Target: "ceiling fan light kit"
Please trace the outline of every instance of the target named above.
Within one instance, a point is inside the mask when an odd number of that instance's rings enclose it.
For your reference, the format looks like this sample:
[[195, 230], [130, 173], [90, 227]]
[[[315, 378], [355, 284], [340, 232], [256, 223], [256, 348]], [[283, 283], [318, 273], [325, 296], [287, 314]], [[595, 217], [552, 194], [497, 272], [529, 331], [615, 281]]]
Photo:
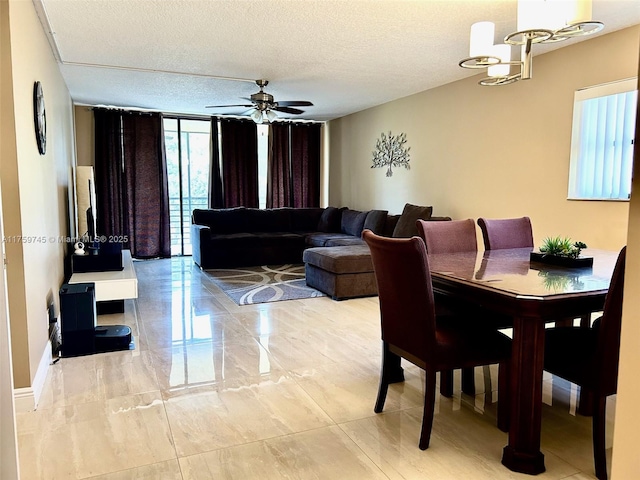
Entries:
[[264, 88], [269, 84], [268, 80], [260, 79], [255, 81], [261, 90], [249, 97], [241, 97], [251, 102], [251, 104], [230, 105], [218, 105], [206, 106], [206, 108], [241, 107], [251, 108], [243, 115], [249, 115], [252, 120], [257, 124], [270, 123], [279, 117], [275, 112], [282, 112], [296, 115], [304, 113], [304, 111], [293, 107], [302, 106], [313, 106], [313, 103], [309, 101], [288, 101], [276, 102], [271, 94], [264, 92]]
[[[486, 21], [474, 23], [471, 28], [469, 57], [458, 62], [460, 67], [471, 69], [487, 69], [487, 77], [480, 80], [479, 84], [485, 86], [494, 86], [511, 84], [519, 80], [527, 80], [532, 78], [532, 45], [539, 43], [553, 43], [598, 32], [604, 28], [604, 23], [592, 20], [592, 0], [518, 0], [517, 31], [505, 36], [503, 44], [494, 44], [495, 23]], [[520, 60], [511, 61], [511, 49], [513, 45], [521, 47]], [[521, 71], [511, 74], [511, 66], [519, 66]]]

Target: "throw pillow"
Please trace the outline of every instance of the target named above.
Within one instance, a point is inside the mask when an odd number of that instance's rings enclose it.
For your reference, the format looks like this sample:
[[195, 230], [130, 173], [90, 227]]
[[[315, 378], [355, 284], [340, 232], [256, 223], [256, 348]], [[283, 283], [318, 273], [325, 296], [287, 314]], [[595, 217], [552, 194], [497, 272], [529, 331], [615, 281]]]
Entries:
[[368, 212], [364, 212], [347, 209], [342, 212], [341, 225], [341, 232], [344, 233], [355, 236], [360, 237]]
[[367, 215], [363, 226], [363, 230], [368, 229], [374, 233], [379, 235], [383, 234], [388, 211], [384, 210], [370, 210]]
[[317, 231], [327, 233], [340, 232], [341, 222], [341, 211], [343, 210], [335, 207], [327, 207], [322, 213], [317, 227]]
[[404, 208], [399, 220], [393, 232], [393, 237], [400, 238], [406, 238], [419, 235], [416, 223], [417, 219], [427, 220], [431, 217], [433, 206], [418, 206], [407, 203]]
[[384, 230], [382, 235], [386, 237], [392, 237], [393, 235], [394, 230], [399, 220], [400, 216], [400, 214], [396, 214], [398, 215], [387, 215], [385, 222]]

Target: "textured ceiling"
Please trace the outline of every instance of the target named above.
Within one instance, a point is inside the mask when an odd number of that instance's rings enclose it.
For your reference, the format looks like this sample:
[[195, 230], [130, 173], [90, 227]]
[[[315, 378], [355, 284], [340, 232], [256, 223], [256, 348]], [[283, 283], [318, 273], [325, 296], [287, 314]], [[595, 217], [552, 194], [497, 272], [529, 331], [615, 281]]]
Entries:
[[[475, 73], [458, 67], [458, 61], [468, 55], [469, 27], [475, 21], [490, 20], [496, 22], [496, 40], [515, 30], [517, 0], [418, 0], [33, 0], [59, 62], [73, 100], [80, 104], [120, 106], [193, 114], [240, 114], [246, 108], [204, 109], [205, 105], [246, 103], [239, 98], [259, 91], [253, 80], [263, 78], [271, 81], [266, 90], [278, 100], [309, 100], [315, 104], [297, 118], [326, 120], [342, 116], [460, 79]], [[593, 18], [606, 23], [602, 35], [640, 22], [640, 0], [593, 0]], [[578, 39], [549, 46], [534, 46], [534, 55], [575, 43]], [[247, 81], [227, 80], [214, 77], [230, 77]]]

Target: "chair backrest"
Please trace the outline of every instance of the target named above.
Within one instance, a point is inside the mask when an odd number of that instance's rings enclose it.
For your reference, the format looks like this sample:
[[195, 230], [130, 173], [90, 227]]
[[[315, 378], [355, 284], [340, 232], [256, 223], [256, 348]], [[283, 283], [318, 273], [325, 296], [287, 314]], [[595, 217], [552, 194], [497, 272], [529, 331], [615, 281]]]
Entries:
[[531, 222], [528, 216], [519, 218], [503, 219], [494, 219], [478, 218], [478, 224], [482, 232], [485, 250], [533, 247], [533, 238]]
[[417, 220], [418, 231], [425, 243], [426, 249], [428, 254], [452, 253], [470, 251], [477, 252], [477, 242], [475, 224], [471, 218], [466, 220], [461, 220], [437, 222]]
[[417, 237], [407, 238], [387, 238], [376, 235], [366, 229], [363, 233], [363, 238], [369, 247], [377, 283], [380, 307], [382, 335], [382, 340], [401, 349], [420, 360], [430, 363], [435, 343], [435, 315], [432, 284], [424, 241]]
[[622, 310], [626, 256], [626, 246], [620, 250], [605, 302], [603, 313], [598, 330], [598, 340], [594, 365], [599, 390], [606, 395], [614, 394], [617, 389]]

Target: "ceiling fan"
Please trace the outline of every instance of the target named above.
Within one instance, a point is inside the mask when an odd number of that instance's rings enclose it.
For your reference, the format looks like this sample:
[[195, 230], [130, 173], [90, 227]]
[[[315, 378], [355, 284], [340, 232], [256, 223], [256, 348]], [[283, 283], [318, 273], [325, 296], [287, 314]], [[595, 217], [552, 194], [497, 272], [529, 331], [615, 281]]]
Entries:
[[248, 115], [257, 123], [270, 122], [277, 118], [276, 112], [282, 112], [292, 114], [300, 114], [305, 111], [291, 107], [309, 106], [313, 106], [313, 103], [308, 101], [286, 101], [276, 102], [271, 94], [264, 92], [264, 88], [269, 84], [268, 80], [260, 79], [255, 82], [259, 86], [260, 91], [251, 95], [250, 97], [240, 97], [251, 102], [251, 104], [223, 105], [214, 105], [204, 107], [206, 108], [241, 107], [246, 107], [251, 109], [243, 114]]

